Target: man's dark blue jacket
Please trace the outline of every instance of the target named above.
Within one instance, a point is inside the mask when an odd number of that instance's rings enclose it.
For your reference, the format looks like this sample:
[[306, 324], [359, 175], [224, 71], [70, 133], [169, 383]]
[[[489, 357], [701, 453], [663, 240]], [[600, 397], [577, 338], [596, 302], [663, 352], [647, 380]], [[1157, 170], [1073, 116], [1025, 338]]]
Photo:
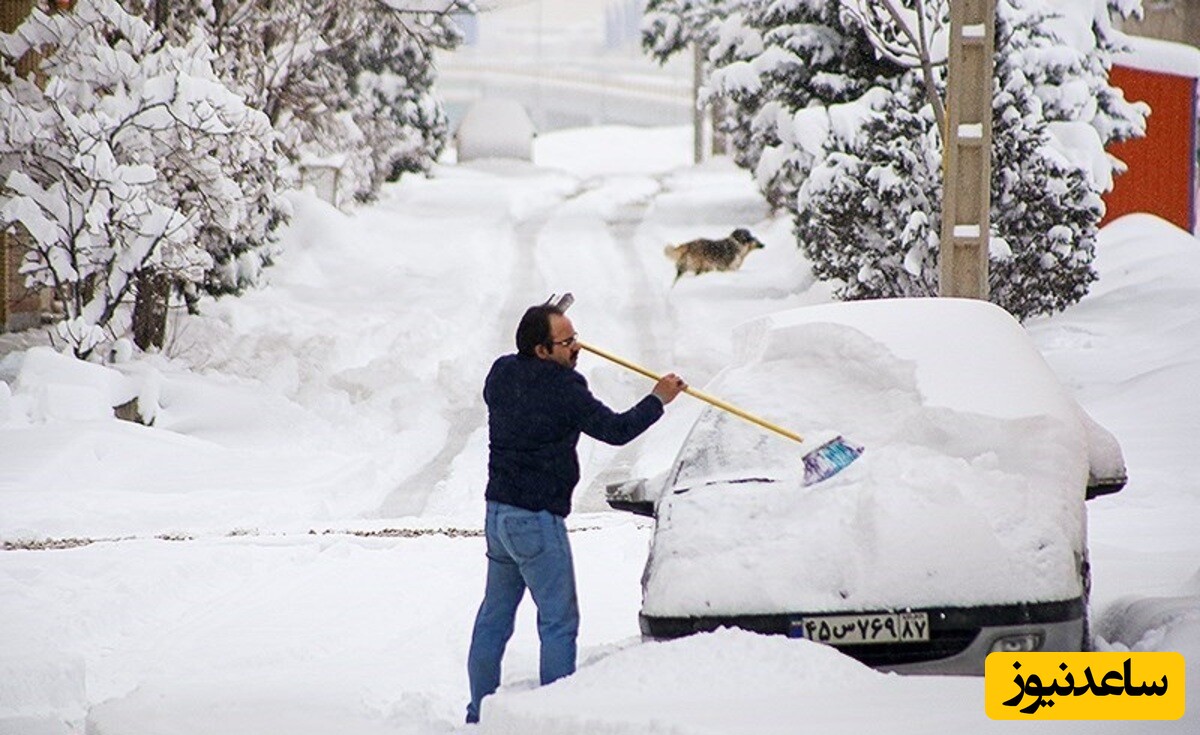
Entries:
[[583, 376], [574, 370], [549, 360], [513, 354], [496, 359], [485, 382], [484, 398], [489, 410], [489, 476], [486, 499], [535, 511], [545, 510], [565, 518], [571, 510], [571, 495], [580, 475], [576, 446], [581, 432], [608, 444], [621, 445], [635, 438], [661, 417], [664, 411], [662, 402], [651, 394], [624, 413], [615, 413], [592, 395]]

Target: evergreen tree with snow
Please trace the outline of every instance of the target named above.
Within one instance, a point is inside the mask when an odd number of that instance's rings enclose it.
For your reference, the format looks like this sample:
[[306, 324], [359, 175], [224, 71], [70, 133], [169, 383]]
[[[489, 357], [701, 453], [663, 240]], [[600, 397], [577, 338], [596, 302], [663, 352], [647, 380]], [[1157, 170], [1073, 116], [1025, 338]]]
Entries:
[[[701, 57], [697, 71], [701, 78], [696, 81], [700, 88], [709, 80], [713, 63], [713, 49], [718, 43], [718, 30], [724, 20], [745, 6], [748, 0], [649, 0], [644, 9], [641, 26], [643, 50], [661, 64], [687, 49]], [[730, 136], [738, 134], [743, 126], [739, 111], [728, 107], [723, 97], [699, 95], [695, 102], [700, 107], [709, 106], [714, 130], [713, 152], [726, 154]], [[741, 149], [735, 144], [734, 151]]]
[[[1080, 300], [1097, 277], [1093, 264], [1099, 222], [1104, 212], [1101, 194], [1112, 178], [1106, 170], [1098, 181], [1092, 167], [1070, 161], [1053, 142], [1055, 135], [1091, 137], [1095, 151], [1103, 151], [1096, 131], [1087, 121], [1055, 121], [1027, 73], [1042, 73], [1046, 67], [1029, 61], [1061, 47], [1057, 37], [1046, 34], [1046, 15], [1022, 7], [1020, 0], [1003, 4], [997, 20], [998, 47], [993, 111], [992, 198], [990, 216], [993, 239], [989, 261], [990, 300], [1022, 319], [1035, 315], [1055, 313]], [[1111, 129], [1140, 130], [1141, 115], [1131, 114], [1123, 117], [1111, 116]]]
[[1114, 27], [1113, 18], [1141, 17], [1141, 0], [1041, 0], [1037, 3], [1028, 3], [1028, 11], [1040, 17], [1041, 31], [1052, 35], [1058, 42], [1029, 50], [1024, 68], [1029, 81], [1041, 101], [1046, 119], [1052, 121], [1083, 121], [1091, 125], [1105, 144], [1140, 137], [1145, 133], [1144, 120], [1147, 110], [1143, 104], [1126, 101], [1122, 90], [1109, 84], [1108, 77], [1114, 54], [1125, 49], [1122, 34]]
[[924, 296], [937, 294], [937, 254], [942, 182], [935, 121], [929, 107], [923, 104], [924, 88], [915, 74], [905, 75], [893, 94], [877, 89], [861, 102], [845, 104], [831, 114], [858, 114], [863, 121], [833, 128], [821, 157], [798, 190], [794, 231], [801, 250], [811, 262], [816, 277], [836, 283], [833, 294], [842, 300]]
[[717, 28], [722, 21], [746, 4], [746, 0], [648, 0], [644, 8], [641, 29], [643, 50], [661, 64], [679, 53], [698, 45], [703, 49], [708, 49], [715, 43]]
[[[71, 12], [48, 15], [36, 9], [13, 34], [0, 34], [0, 141], [0, 227], [23, 226], [33, 242], [21, 269], [32, 285], [52, 287], [66, 313], [58, 331], [79, 357], [87, 357], [109, 334], [120, 309], [146, 282], [202, 284], [215, 260], [204, 244], [212, 240], [227, 242], [253, 229], [254, 184], [247, 185], [237, 166], [274, 166], [269, 150], [270, 128], [265, 118], [222, 84], [212, 68], [211, 55], [202, 38], [184, 46], [171, 44], [112, 0], [79, 0]], [[34, 71], [24, 78], [18, 74], [17, 61], [27, 54], [39, 51]]]
[[[1032, 61], [1052, 53], [1061, 41], [1047, 32], [1044, 13], [1030, 11], [1014, 0], [1000, 2], [997, 23], [996, 88], [993, 100], [992, 198], [989, 285], [991, 300], [1022, 319], [1061, 310], [1083, 297], [1096, 276], [1092, 264], [1098, 223], [1103, 212], [1100, 181], [1092, 166], [1070, 160], [1055, 142], [1056, 135], [1089, 139], [1101, 151], [1098, 135], [1087, 122], [1048, 121], [1039, 89], [1026, 76]], [[940, 140], [930, 107], [922, 102], [921, 80], [911, 71], [892, 95], [876, 94], [858, 104], [872, 107], [861, 125], [846, 125], [853, 132], [827, 136], [821, 162], [814, 167], [798, 191], [795, 220], [797, 239], [819, 277], [836, 281], [835, 294], [846, 299], [936, 295], [938, 291], [938, 249], [941, 214]]]
[[798, 138], [794, 115], [810, 107], [834, 105], [858, 99], [872, 86], [893, 87], [903, 70], [900, 66], [878, 55], [867, 37], [847, 24], [839, 0], [751, 0], [742, 12], [731, 14], [721, 27], [711, 54], [716, 66], [708, 89], [711, 95], [729, 100], [734, 107], [732, 134], [735, 162], [752, 171], [771, 205], [793, 210], [795, 194], [815, 161], [812, 142]]
[[[936, 294], [941, 198], [941, 142], [922, 69], [880, 66], [883, 53], [867, 67], [846, 69], [835, 86], [822, 85], [812, 67], [793, 60], [798, 48], [823, 52], [809, 57], [819, 64], [833, 60], [834, 40], [861, 34], [860, 44], [871, 37], [853, 23], [834, 29], [832, 16], [772, 15], [781, 6], [808, 13], [819, 0], [776, 0], [753, 5], [743, 18], [727, 21], [732, 51], [714, 77], [714, 88], [758, 112], [748, 130], [744, 163], [756, 162], [757, 180], [768, 196], [794, 212], [797, 239], [819, 277], [835, 280], [835, 293], [844, 299]], [[1091, 266], [1097, 227], [1104, 208], [1099, 196], [1111, 182], [1112, 166], [1102, 148], [1111, 139], [1144, 131], [1145, 108], [1130, 104], [1094, 72], [1107, 66], [1112, 39], [1103, 42], [1092, 17], [1055, 16], [1042, 0], [1000, 0], [997, 7], [996, 92], [993, 99], [992, 234], [989, 283], [993, 300], [1020, 318], [1057, 311], [1080, 299], [1096, 276]], [[793, 81], [784, 88], [773, 87], [787, 72]], [[758, 31], [758, 36], [739, 32], [737, 24]], [[844, 100], [830, 99], [830, 92], [846, 91]], [[1067, 30], [1075, 34], [1070, 44], [1063, 41]], [[835, 13], [838, 22], [856, 16]]]

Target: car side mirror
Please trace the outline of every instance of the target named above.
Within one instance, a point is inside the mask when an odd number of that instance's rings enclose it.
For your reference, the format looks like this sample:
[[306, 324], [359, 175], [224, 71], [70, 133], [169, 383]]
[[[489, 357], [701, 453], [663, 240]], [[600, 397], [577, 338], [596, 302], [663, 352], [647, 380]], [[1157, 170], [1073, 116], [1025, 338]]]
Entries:
[[1089, 475], [1085, 498], [1089, 500], [1101, 496], [1116, 493], [1123, 489], [1127, 481], [1127, 470], [1122, 450], [1116, 437], [1092, 418], [1087, 412], [1080, 408], [1080, 415], [1087, 435], [1089, 467]]
[[1127, 482], [1127, 477], [1123, 475], [1118, 477], [1101, 479], [1090, 477], [1086, 491], [1085, 499], [1090, 500], [1101, 496], [1113, 494], [1122, 490], [1125, 486]]
[[654, 517], [655, 507], [655, 501], [647, 492], [647, 478], [640, 478], [607, 485], [605, 493], [608, 505], [613, 509], [649, 517]]

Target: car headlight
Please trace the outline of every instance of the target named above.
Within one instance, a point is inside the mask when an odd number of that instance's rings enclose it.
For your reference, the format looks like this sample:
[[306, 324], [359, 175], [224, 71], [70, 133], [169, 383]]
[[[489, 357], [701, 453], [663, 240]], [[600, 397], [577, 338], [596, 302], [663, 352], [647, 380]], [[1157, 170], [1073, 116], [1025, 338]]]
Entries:
[[1025, 633], [1003, 636], [998, 638], [992, 642], [990, 652], [1000, 652], [1011, 653], [1037, 651], [1043, 646], [1043, 635], [1039, 633]]

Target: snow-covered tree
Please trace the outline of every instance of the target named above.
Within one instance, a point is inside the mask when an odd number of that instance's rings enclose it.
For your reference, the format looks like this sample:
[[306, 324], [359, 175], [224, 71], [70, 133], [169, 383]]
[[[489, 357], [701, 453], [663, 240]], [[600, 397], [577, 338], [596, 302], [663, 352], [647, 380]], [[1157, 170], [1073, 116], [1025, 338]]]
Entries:
[[[453, 48], [462, 38], [452, 19], [453, 14], [474, 11], [467, 0], [274, 0], [178, 0], [172, 3], [166, 20], [168, 35], [174, 39], [187, 38], [197, 26], [205, 29], [216, 54], [216, 70], [226, 82], [245, 95], [249, 104], [265, 112], [280, 135], [279, 149], [294, 164], [313, 159], [337, 161], [341, 166], [339, 198], [370, 199], [384, 180], [395, 180], [404, 171], [427, 171], [446, 144], [447, 118], [433, 94], [432, 48]], [[143, 0], [144, 13], [152, 16], [159, 0]]]
[[947, 63], [946, 52], [949, 30], [949, 0], [841, 0], [843, 18], [848, 16], [870, 39], [878, 54], [905, 68], [920, 69], [924, 92], [933, 112], [939, 131], [944, 130], [946, 124], [946, 112], [938, 82], [938, 69]]
[[[13, 34], [0, 34], [0, 77], [8, 80], [0, 90], [0, 173], [0, 227], [24, 226], [33, 241], [21, 270], [32, 284], [53, 287], [66, 312], [58, 332], [81, 358], [89, 355], [102, 340], [119, 307], [137, 292], [139, 282], [199, 284], [212, 269], [215, 257], [204, 245], [209, 239], [228, 244], [253, 229], [255, 192], [230, 164], [274, 166], [269, 151], [270, 128], [265, 118], [222, 84], [212, 69], [210, 52], [202, 39], [185, 46], [168, 44], [141, 19], [128, 13], [112, 0], [79, 0], [71, 12], [48, 15], [36, 10]], [[43, 50], [33, 74], [19, 77], [15, 62], [32, 50]]]
[[436, 77], [430, 47], [452, 48], [462, 40], [447, 16], [429, 16], [415, 32], [403, 14], [390, 10], [363, 28], [332, 57], [343, 70], [349, 83], [349, 107], [371, 153], [368, 184], [357, 191], [360, 199], [373, 197], [384, 181], [396, 181], [404, 172], [428, 172], [442, 151], [448, 137], [448, 117], [431, 92]]
[[1142, 0], [1042, 0], [1028, 3], [1028, 11], [1039, 15], [1044, 30], [1059, 42], [1030, 49], [1023, 70], [1041, 102], [1047, 121], [1083, 121], [1092, 126], [1105, 144], [1145, 135], [1145, 105], [1127, 101], [1120, 89], [1109, 84], [1108, 77], [1114, 54], [1125, 48], [1122, 34], [1114, 28], [1113, 18], [1141, 17]]
[[648, 0], [645, 6], [641, 27], [643, 50], [660, 63], [664, 62], [679, 53], [696, 45], [707, 50], [715, 43], [718, 26], [721, 22], [746, 4], [746, 0]]
[[696, 55], [697, 97], [694, 101], [698, 108], [694, 113], [698, 115], [701, 109], [707, 107], [713, 124], [713, 153], [724, 154], [729, 152], [729, 136], [737, 134], [743, 126], [739, 109], [729, 107], [722, 96], [707, 96], [699, 93], [711, 74], [713, 48], [717, 42], [717, 34], [722, 22], [744, 6], [748, 0], [649, 0], [643, 12], [641, 30], [643, 50], [660, 63], [665, 63], [671, 58], [688, 49]]
[[816, 277], [836, 282], [835, 296], [845, 299], [926, 296], [938, 293], [937, 251], [942, 183], [937, 127], [929, 106], [924, 104], [925, 89], [915, 74], [909, 74], [893, 94], [876, 88], [862, 100], [833, 107], [827, 114], [843, 118], [841, 124], [830, 123], [831, 132], [824, 146], [824, 155], [814, 166], [798, 191], [795, 231], [801, 251], [810, 259]]
[[[936, 115], [928, 94], [929, 65], [898, 62], [896, 52], [879, 52], [880, 37], [863, 29], [861, 14], [846, 11], [845, 0], [763, 0], [724, 25], [721, 65], [713, 77], [714, 93], [726, 95], [755, 114], [744, 138], [743, 165], [752, 165], [767, 196], [794, 212], [797, 239], [820, 277], [836, 280], [835, 293], [844, 298], [936, 294], [941, 198], [941, 152]], [[990, 282], [992, 299], [1021, 318], [1059, 310], [1081, 298], [1096, 275], [1091, 267], [1096, 230], [1104, 209], [1099, 195], [1110, 185], [1113, 165], [1102, 148], [1109, 140], [1143, 132], [1145, 108], [1127, 103], [1095, 70], [1107, 68], [1117, 34], [1105, 35], [1091, 12], [1057, 16], [1045, 0], [999, 0], [993, 127], [992, 236]], [[846, 49], [857, 49], [867, 64], [859, 67]], [[1096, 12], [1109, 12], [1103, 0], [1095, 0]], [[933, 75], [937, 87], [945, 89], [939, 69]]]
[[[200, 243], [213, 258], [213, 264], [199, 285], [202, 290], [213, 295], [236, 293], [259, 282], [263, 268], [270, 263], [276, 253], [277, 229], [286, 219], [286, 204], [279, 195], [289, 185], [282, 172], [285, 160], [280, 154], [279, 136], [266, 115], [254, 115], [253, 128], [241, 140], [241, 146], [227, 146], [211, 151], [212, 156], [220, 159], [222, 167], [237, 183], [240, 190], [240, 211], [233, 227], [202, 226], [198, 232]], [[225, 85], [241, 94], [251, 107], [263, 111], [237, 80], [222, 72], [228, 62], [217, 53], [211, 30], [227, 30], [203, 21], [216, 13], [211, 1], [191, 6], [184, 1], [168, 4], [165, 0], [144, 5], [135, 1], [124, 4], [140, 10], [142, 16], [170, 41], [179, 44], [203, 44], [207, 46], [206, 55]], [[190, 306], [196, 301], [195, 289], [189, 285], [185, 290]], [[194, 190], [187, 178], [171, 177], [182, 182], [184, 188]], [[230, 3], [217, 3], [223, 9], [232, 8]]]
[[736, 123], [731, 130], [735, 162], [753, 172], [759, 185], [773, 206], [793, 209], [796, 193], [819, 153], [819, 141], [797, 139], [794, 116], [811, 107], [829, 106], [859, 99], [870, 87], [892, 87], [904, 68], [877, 54], [866, 35], [847, 23], [840, 0], [751, 0], [742, 12], [731, 14], [721, 27], [710, 55], [715, 64], [709, 94], [730, 100]]
[[[1026, 8], [1021, 0], [1002, 4], [997, 23], [998, 48], [993, 113], [992, 199], [990, 213], [993, 244], [989, 262], [990, 299], [1020, 318], [1057, 312], [1080, 300], [1097, 277], [1093, 265], [1096, 234], [1105, 208], [1100, 194], [1111, 185], [1111, 166], [1103, 151], [1104, 139], [1091, 122], [1100, 122], [1111, 135], [1120, 130], [1144, 134], [1144, 114], [1127, 106], [1122, 97], [1104, 84], [1104, 93], [1120, 104], [1122, 114], [1098, 115], [1088, 119], [1063, 120], [1053, 109], [1047, 110], [1044, 96], [1027, 75], [1044, 73], [1045, 65], [1034, 61], [1045, 56], [1059, 57], [1062, 45], [1058, 37], [1049, 34], [1045, 13]], [[1095, 161], [1071, 161], [1064, 149], [1091, 149]], [[1063, 83], [1079, 77], [1062, 76]]]

